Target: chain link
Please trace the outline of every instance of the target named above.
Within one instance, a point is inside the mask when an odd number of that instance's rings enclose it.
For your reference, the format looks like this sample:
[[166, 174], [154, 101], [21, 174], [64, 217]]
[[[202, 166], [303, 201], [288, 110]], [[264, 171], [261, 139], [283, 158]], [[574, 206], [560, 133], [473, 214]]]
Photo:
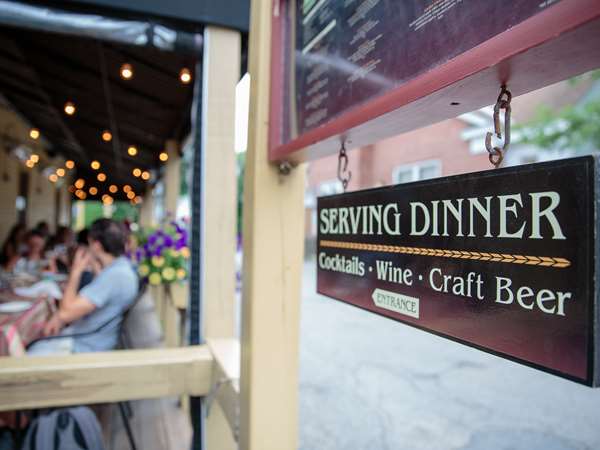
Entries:
[[494, 108], [494, 112], [493, 116], [494, 122], [494, 132], [499, 139], [502, 139], [502, 131], [500, 117], [500, 110], [504, 108], [504, 142], [502, 148], [496, 146], [492, 146], [492, 139], [493, 133], [486, 133], [485, 144], [488, 154], [489, 161], [495, 168], [499, 167], [503, 160], [506, 152], [510, 146], [511, 134], [511, 104], [512, 94], [505, 88], [507, 87], [503, 85]]
[[349, 161], [343, 141], [339, 152], [338, 161], [337, 174], [338, 180], [342, 183], [343, 191], [346, 192], [347, 187], [350, 180], [352, 176], [352, 172], [348, 170], [348, 165]]

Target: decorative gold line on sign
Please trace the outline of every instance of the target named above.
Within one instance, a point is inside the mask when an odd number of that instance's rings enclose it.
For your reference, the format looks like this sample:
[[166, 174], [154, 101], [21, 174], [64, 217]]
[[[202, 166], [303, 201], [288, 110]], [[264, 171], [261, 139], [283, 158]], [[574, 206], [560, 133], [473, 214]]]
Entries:
[[571, 266], [571, 262], [564, 258], [557, 257], [535, 256], [507, 254], [467, 251], [412, 247], [374, 244], [320, 240], [320, 247], [371, 251], [393, 253], [410, 254], [428, 256], [435, 256], [451, 258], [476, 260], [517, 264], [531, 265], [547, 267], [564, 268]]

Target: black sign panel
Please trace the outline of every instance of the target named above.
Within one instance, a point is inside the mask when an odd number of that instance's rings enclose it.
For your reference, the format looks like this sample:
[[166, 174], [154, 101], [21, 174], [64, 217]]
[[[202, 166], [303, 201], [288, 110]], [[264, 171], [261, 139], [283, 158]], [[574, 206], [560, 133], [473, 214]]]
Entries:
[[592, 156], [450, 177], [318, 198], [318, 292], [370, 311], [539, 369], [591, 386], [599, 384], [597, 324], [599, 315], [597, 301], [597, 224], [596, 220], [597, 162]]

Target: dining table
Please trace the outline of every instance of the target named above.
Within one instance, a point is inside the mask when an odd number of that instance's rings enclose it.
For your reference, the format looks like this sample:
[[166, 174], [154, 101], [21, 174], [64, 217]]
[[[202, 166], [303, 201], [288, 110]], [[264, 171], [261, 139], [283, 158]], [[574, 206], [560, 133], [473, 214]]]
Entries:
[[[20, 308], [14, 311], [8, 311], [0, 312], [0, 357], [13, 356], [22, 356], [26, 354], [27, 346], [35, 340], [42, 337], [44, 326], [56, 310], [56, 305], [55, 300], [47, 297], [39, 297], [26, 300], [19, 299], [19, 302], [28, 302], [29, 305], [25, 304]], [[14, 295], [3, 291], [0, 295], [0, 305], [16, 301]]]

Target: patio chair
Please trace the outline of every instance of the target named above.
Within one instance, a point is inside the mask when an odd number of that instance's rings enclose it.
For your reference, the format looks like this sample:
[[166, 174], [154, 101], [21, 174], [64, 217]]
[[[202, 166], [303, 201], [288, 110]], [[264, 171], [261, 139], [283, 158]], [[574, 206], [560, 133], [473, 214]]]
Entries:
[[[131, 347], [130, 340], [125, 326], [131, 312], [139, 302], [146, 292], [147, 284], [147, 279], [139, 279], [138, 293], [131, 305], [120, 314], [111, 318], [96, 328], [86, 332], [43, 337], [35, 340], [28, 344], [27, 348], [37, 342], [68, 337], [83, 337], [92, 335], [101, 331], [107, 327], [122, 316], [122, 320], [119, 329], [118, 335], [119, 339], [117, 349], [126, 349]], [[123, 422], [130, 445], [132, 450], [136, 450], [136, 445], [129, 421], [134, 414], [129, 401], [122, 401], [117, 403]]]

